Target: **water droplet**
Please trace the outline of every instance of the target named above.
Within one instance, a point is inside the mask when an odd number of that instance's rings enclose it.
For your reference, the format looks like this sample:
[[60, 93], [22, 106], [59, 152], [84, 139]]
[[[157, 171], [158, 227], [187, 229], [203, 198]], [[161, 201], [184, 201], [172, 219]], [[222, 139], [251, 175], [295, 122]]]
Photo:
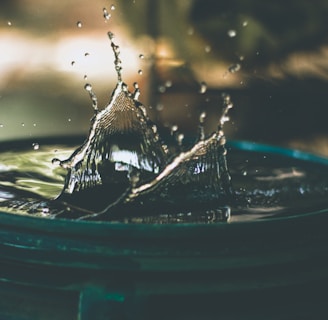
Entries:
[[204, 121], [206, 117], [206, 112], [202, 112], [199, 117], [199, 121], [200, 123], [204, 123]]
[[211, 52], [211, 46], [207, 45], [206, 47], [205, 45], [205, 52], [207, 53]]
[[33, 123], [33, 127], [36, 127], [38, 125], [35, 123]]
[[1, 122], [0, 127], [1, 128], [5, 127], [4, 126]]
[[172, 87], [172, 81], [171, 80], [167, 80], [165, 83], [165, 87], [170, 88], [168, 87]]
[[194, 34], [194, 28], [193, 27], [189, 27], [187, 31], [187, 34], [190, 36]]
[[178, 130], [178, 126], [176, 125], [172, 125], [171, 128], [170, 132], [172, 136], [175, 132], [179, 131]]
[[158, 111], [162, 111], [164, 109], [164, 105], [160, 103], [159, 102], [156, 106], [156, 110]]
[[106, 18], [104, 19], [108, 21], [110, 19], [111, 15], [107, 10], [106, 8], [103, 8], [103, 17]]
[[7, 24], [8, 26], [12, 26], [12, 22], [10, 21], [8, 21]]
[[89, 92], [92, 91], [92, 85], [88, 83], [87, 84], [86, 83], [84, 87], [85, 89], [85, 90]]
[[87, 80], [88, 78], [88, 76], [86, 75], [84, 75], [84, 80]]
[[144, 74], [143, 73], [143, 72], [140, 68], [138, 71], [139, 76], [140, 75]]
[[75, 61], [71, 61], [71, 66], [74, 66], [75, 65]]
[[38, 143], [33, 143], [32, 146], [34, 150], [38, 150], [40, 146], [39, 145]]
[[244, 27], [248, 26], [248, 21], [244, 21], [242, 24], [243, 28]]
[[184, 134], [180, 133], [179, 135], [178, 133], [177, 139], [178, 145], [181, 146], [182, 146], [184, 138]]
[[165, 85], [159, 85], [158, 87], [158, 91], [161, 93], [165, 93], [166, 89]]
[[145, 58], [143, 54], [139, 54], [139, 58], [142, 59], [144, 59]]
[[236, 37], [237, 33], [236, 30], [230, 29], [229, 31], [228, 29], [227, 35], [231, 38]]
[[86, 57], [90, 55], [87, 51], [84, 55]]
[[68, 118], [68, 122], [71, 122], [73, 120], [70, 118]]
[[22, 121], [21, 126], [24, 127], [25, 125], [24, 121], [23, 123]]
[[84, 87], [84, 88], [89, 94], [90, 98], [92, 102], [92, 106], [95, 112], [99, 111], [98, 110], [98, 100], [96, 95], [93, 91], [92, 89], [92, 85], [90, 83], [86, 83]]
[[203, 81], [200, 83], [200, 87], [199, 92], [202, 94], [206, 93], [207, 89], [207, 83]]
[[239, 71], [241, 69], [241, 65], [238, 63], [231, 65], [228, 69], [230, 73], [234, 73]]
[[116, 8], [114, 4], [112, 4], [110, 8], [113, 12]]
[[80, 21], [79, 20], [76, 24], [78, 28], [82, 28], [82, 22]]

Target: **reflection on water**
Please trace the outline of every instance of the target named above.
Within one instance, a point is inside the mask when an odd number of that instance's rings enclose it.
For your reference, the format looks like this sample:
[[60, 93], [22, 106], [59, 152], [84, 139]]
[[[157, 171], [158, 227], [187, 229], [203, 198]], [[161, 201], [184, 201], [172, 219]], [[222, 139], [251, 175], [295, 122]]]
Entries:
[[[268, 152], [252, 152], [239, 150], [233, 146], [229, 148], [228, 158], [233, 184], [237, 198], [231, 206], [231, 212], [230, 223], [302, 214], [326, 208], [328, 196], [328, 170], [325, 164], [316, 163], [314, 164]], [[77, 145], [60, 145], [48, 144], [44, 141], [38, 150], [34, 150], [32, 143], [22, 144], [19, 148], [1, 152], [0, 193], [0, 207], [7, 212], [50, 218], [58, 218], [75, 219], [89, 213], [79, 211], [73, 206], [68, 206], [57, 201], [51, 201], [61, 192], [65, 177], [66, 171], [50, 162], [54, 156], [63, 158], [68, 157]], [[129, 207], [124, 217], [120, 208], [119, 212], [113, 211], [113, 215], [107, 217], [107, 219], [129, 223], [181, 223], [185, 222], [214, 223], [222, 221], [226, 218], [224, 208], [221, 203], [212, 197], [210, 190], [195, 188], [196, 194], [189, 196], [188, 201], [184, 201], [175, 207], [162, 207], [156, 202], [151, 206], [151, 201], [143, 207], [136, 207], [134, 212]], [[179, 199], [179, 194], [175, 194], [176, 199]]]

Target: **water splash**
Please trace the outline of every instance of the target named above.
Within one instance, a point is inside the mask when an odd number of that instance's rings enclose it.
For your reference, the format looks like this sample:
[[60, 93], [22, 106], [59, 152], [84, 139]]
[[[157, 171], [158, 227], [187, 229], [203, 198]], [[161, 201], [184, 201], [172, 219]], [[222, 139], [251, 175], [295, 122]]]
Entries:
[[[114, 33], [107, 32], [115, 58], [114, 64], [117, 75], [117, 84], [107, 105], [103, 110], [98, 110], [98, 101], [90, 83], [86, 83], [85, 89], [89, 94], [94, 112], [88, 137], [82, 145], [66, 160], [53, 159], [53, 162], [68, 170], [63, 190], [57, 200], [80, 206], [91, 211], [80, 218], [97, 218], [107, 215], [112, 215], [118, 207], [121, 214], [125, 207], [144, 208], [160, 204], [169, 209], [173, 202], [182, 204], [186, 199], [194, 199], [199, 198], [200, 188], [209, 190], [210, 200], [231, 197], [232, 191], [226, 159], [225, 138], [223, 131], [223, 125], [227, 119], [227, 113], [232, 104], [228, 95], [223, 96], [223, 111], [218, 123], [218, 129], [207, 138], [204, 131], [205, 111], [200, 115], [199, 124], [199, 133], [196, 143], [190, 148], [183, 147], [184, 135], [177, 132], [178, 126], [172, 126], [172, 133], [176, 138], [177, 147], [171, 150], [162, 142], [155, 124], [150, 121], [145, 108], [139, 101], [140, 90], [138, 84], [134, 82], [134, 92], [130, 92], [122, 77], [122, 62], [120, 58], [120, 47], [114, 43]], [[205, 92], [207, 88], [206, 82], [201, 82], [201, 93]], [[168, 86], [172, 85], [171, 81]]]

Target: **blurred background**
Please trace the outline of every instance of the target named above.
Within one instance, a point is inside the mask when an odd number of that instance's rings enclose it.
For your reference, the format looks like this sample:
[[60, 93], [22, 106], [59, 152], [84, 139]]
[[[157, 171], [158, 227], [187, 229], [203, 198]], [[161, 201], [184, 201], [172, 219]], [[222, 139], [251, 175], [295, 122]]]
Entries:
[[107, 35], [108, 30], [115, 34], [115, 41], [120, 46], [124, 80], [132, 91], [134, 82], [138, 82], [141, 92], [140, 99], [148, 109], [149, 115], [164, 131], [178, 128], [179, 132], [189, 135], [195, 135], [200, 113], [206, 112], [206, 133], [215, 130], [222, 106], [222, 93], [230, 94], [235, 107], [230, 114], [231, 121], [226, 124], [225, 131], [228, 139], [238, 139], [291, 147], [328, 156], [327, 102], [328, 98], [328, 0], [318, 0], [314, 2], [303, 0], [274, 1], [236, 0], [130, 0], [104, 1], [68, 0], [64, 2], [51, 0], [3, 0], [0, 4], [0, 141], [19, 139], [35, 139], [36, 143], [40, 137], [87, 135], [91, 117], [93, 112], [88, 94], [84, 89], [85, 83], [90, 83], [98, 98], [100, 107], [105, 106], [117, 81], [113, 63], [114, 58]]

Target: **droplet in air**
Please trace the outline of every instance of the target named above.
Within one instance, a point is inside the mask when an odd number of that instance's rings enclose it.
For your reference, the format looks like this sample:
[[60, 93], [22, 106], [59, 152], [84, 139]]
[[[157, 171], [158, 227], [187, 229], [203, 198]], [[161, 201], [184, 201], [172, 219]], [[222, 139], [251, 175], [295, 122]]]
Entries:
[[78, 28], [82, 28], [82, 22], [80, 21], [79, 20], [76, 24]]
[[240, 70], [241, 69], [241, 65], [238, 63], [231, 65], [228, 69], [230, 73], [234, 73]]
[[21, 126], [24, 127], [25, 125], [24, 121], [23, 123], [22, 121]]
[[202, 81], [200, 84], [200, 87], [199, 92], [202, 94], [206, 93], [207, 89], [207, 85], [206, 82]]
[[164, 109], [164, 105], [162, 103], [158, 103], [156, 106], [156, 110], [158, 111], [162, 111]]
[[88, 78], [88, 76], [86, 75], [84, 75], [84, 80], [87, 80]]
[[230, 29], [229, 31], [228, 29], [227, 35], [231, 38], [236, 37], [237, 33], [236, 30]]
[[246, 27], [248, 25], [248, 21], [244, 21], [242, 24], [243, 27]]
[[144, 59], [144, 55], [143, 54], [139, 54], [139, 58], [142, 59]]
[[38, 150], [40, 146], [39, 145], [38, 143], [33, 143], [32, 146], [34, 150]]
[[207, 45], [206, 47], [205, 45], [205, 52], [207, 53], [211, 52], [211, 46]]
[[92, 89], [92, 88], [91, 84], [87, 83], [84, 87], [86, 91], [90, 92]]
[[104, 19], [108, 21], [110, 19], [111, 15], [107, 10], [106, 8], [103, 8], [103, 17], [106, 18]]
[[4, 126], [1, 122], [0, 127], [1, 128], [5, 127]]
[[74, 66], [75, 65], [75, 61], [71, 61], [71, 66]]
[[10, 21], [7, 22], [8, 26], [12, 26], [12, 22]]
[[159, 85], [158, 88], [158, 90], [160, 93], [164, 93], [166, 90], [166, 86], [164, 85]]
[[90, 55], [87, 51], [84, 55], [86, 57]]
[[172, 136], [173, 135], [178, 131], [178, 126], [176, 125], [172, 125], [171, 128], [170, 132]]
[[170, 88], [168, 87], [172, 87], [172, 81], [168, 80], [165, 82], [165, 87]]
[[92, 89], [92, 85], [90, 83], [86, 83], [84, 87], [84, 88], [89, 94], [90, 98], [92, 102], [92, 106], [95, 112], [97, 113], [98, 109], [98, 100], [96, 94], [94, 93]]
[[116, 8], [115, 5], [112, 4], [110, 8], [113, 12]]
[[190, 36], [194, 34], [194, 29], [195, 28], [191, 27], [187, 30], [187, 34]]
[[138, 71], [139, 76], [140, 75], [144, 74], [143, 73], [143, 72], [140, 68]]

